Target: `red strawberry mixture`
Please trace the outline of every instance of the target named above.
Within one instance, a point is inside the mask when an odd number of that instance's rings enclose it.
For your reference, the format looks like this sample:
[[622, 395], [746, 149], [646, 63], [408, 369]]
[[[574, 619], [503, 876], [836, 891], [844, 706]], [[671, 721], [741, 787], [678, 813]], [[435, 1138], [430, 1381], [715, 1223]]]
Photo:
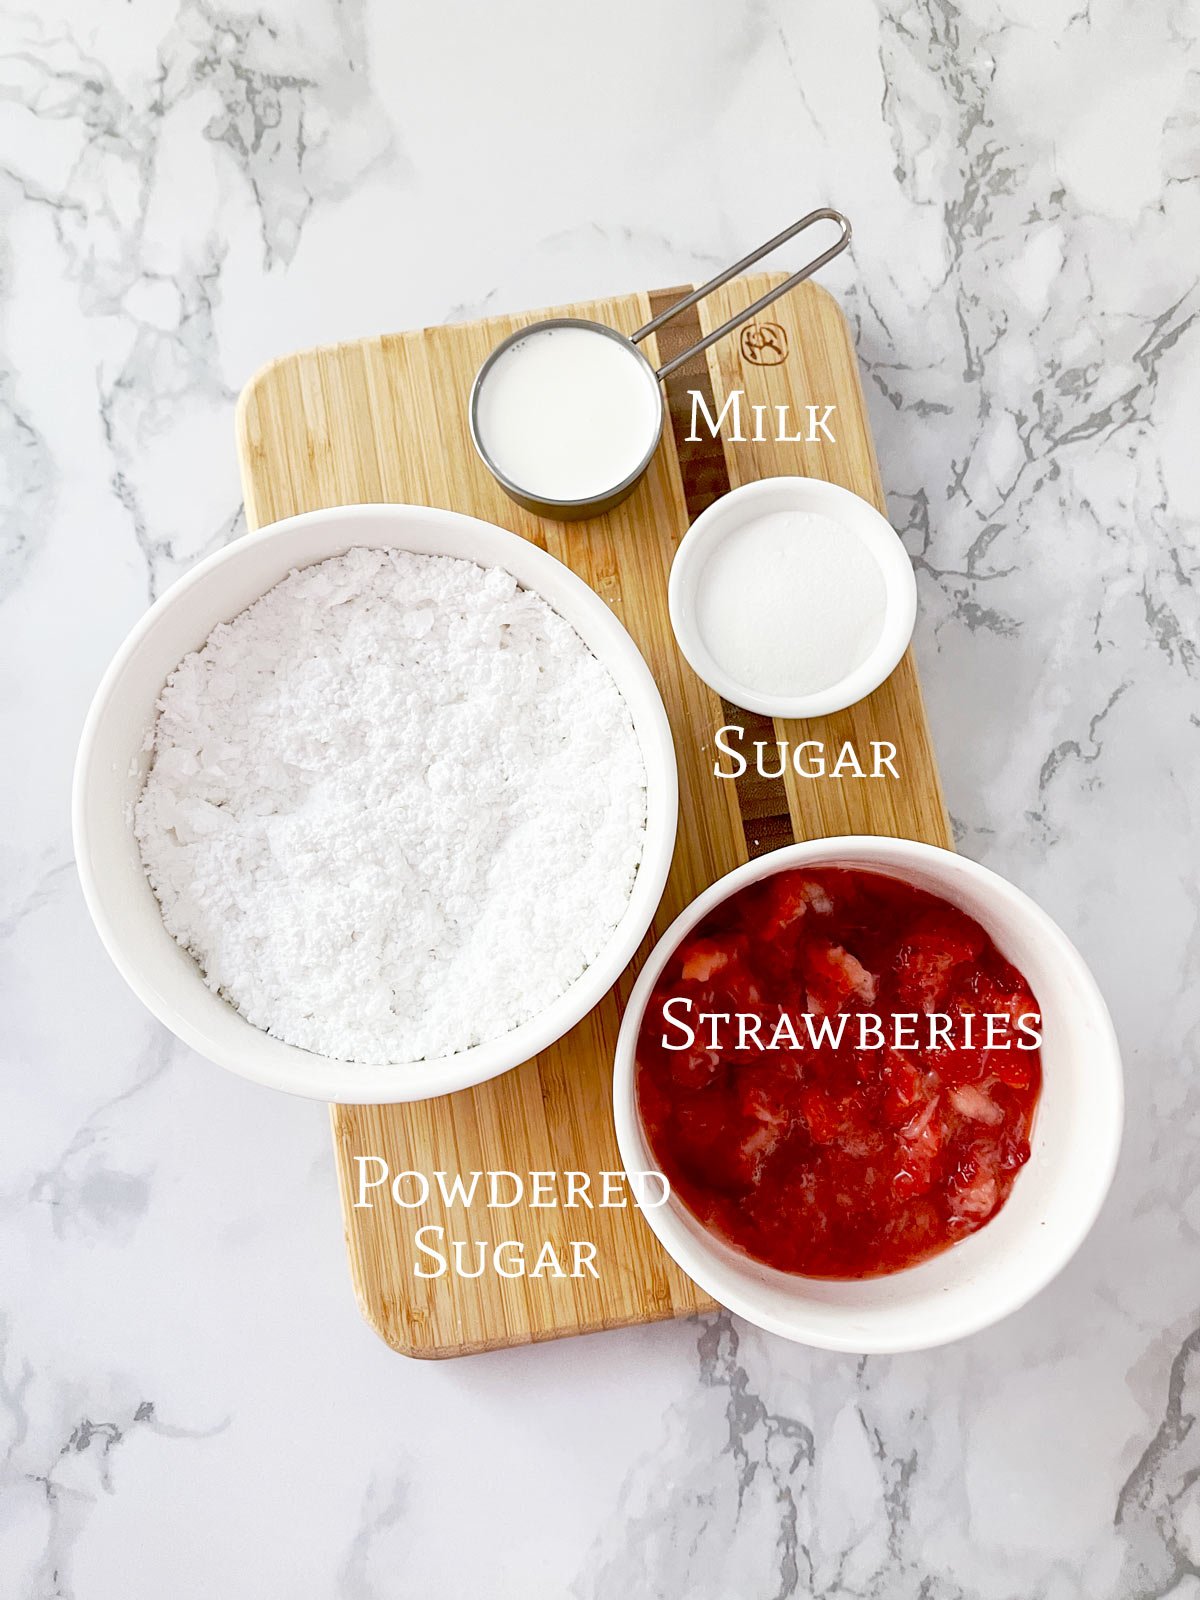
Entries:
[[[897, 1271], [934, 1255], [985, 1224], [1002, 1207], [1025, 1160], [1041, 1083], [1039, 1007], [1028, 985], [973, 919], [936, 896], [881, 874], [849, 869], [795, 870], [776, 874], [733, 895], [696, 926], [670, 958], [647, 1007], [637, 1047], [637, 1100], [650, 1147], [677, 1195], [705, 1226], [765, 1265], [808, 1276], [853, 1280]], [[881, 1030], [857, 1030], [874, 1013]]]

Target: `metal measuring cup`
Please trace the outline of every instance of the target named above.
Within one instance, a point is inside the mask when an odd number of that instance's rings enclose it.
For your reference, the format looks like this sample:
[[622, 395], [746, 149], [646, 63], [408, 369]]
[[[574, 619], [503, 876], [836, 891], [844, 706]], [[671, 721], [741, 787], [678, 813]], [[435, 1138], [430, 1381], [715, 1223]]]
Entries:
[[[848, 219], [836, 210], [824, 208], [812, 211], [652, 319], [630, 336], [590, 319], [564, 317], [541, 320], [511, 334], [492, 351], [476, 374], [469, 399], [469, 423], [473, 443], [482, 461], [511, 499], [539, 516], [560, 520], [574, 520], [601, 515], [629, 496], [658, 449], [666, 408], [659, 383], [689, 360], [758, 315], [764, 309], [819, 270], [847, 248], [852, 234]], [[645, 454], [631, 472], [618, 483], [583, 498], [549, 499], [512, 480], [498, 465], [481, 435], [479, 420], [480, 395], [497, 362], [515, 345], [542, 332], [557, 328], [581, 328], [617, 342], [640, 368], [645, 382], [653, 388], [656, 402], [651, 413], [655, 425], [647, 431]], [[819, 221], [831, 221], [839, 226], [839, 237], [832, 246], [679, 355], [655, 369], [638, 346], [647, 337], [803, 231]]]

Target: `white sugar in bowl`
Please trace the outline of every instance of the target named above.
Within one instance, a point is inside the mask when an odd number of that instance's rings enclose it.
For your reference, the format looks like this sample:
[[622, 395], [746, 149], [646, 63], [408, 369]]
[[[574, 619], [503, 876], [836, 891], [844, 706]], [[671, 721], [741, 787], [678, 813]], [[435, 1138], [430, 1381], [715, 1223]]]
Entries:
[[874, 506], [845, 488], [811, 477], [781, 476], [750, 482], [723, 496], [697, 518], [676, 551], [669, 582], [669, 614], [680, 649], [697, 675], [731, 704], [772, 717], [803, 718], [827, 715], [850, 706], [874, 691], [898, 665], [911, 639], [916, 613], [916, 584], [911, 562], [898, 536]]

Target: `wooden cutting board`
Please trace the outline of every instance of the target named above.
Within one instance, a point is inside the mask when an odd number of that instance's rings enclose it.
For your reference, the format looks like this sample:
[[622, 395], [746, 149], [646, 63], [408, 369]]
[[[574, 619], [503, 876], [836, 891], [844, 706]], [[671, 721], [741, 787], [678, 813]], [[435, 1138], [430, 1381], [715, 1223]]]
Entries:
[[[602, 519], [564, 524], [540, 520], [511, 504], [478, 461], [467, 433], [467, 398], [476, 369], [500, 338], [547, 312], [444, 326], [297, 353], [274, 362], [254, 377], [240, 399], [238, 433], [248, 522], [252, 528], [299, 512], [343, 503], [414, 502], [472, 513], [530, 538], [573, 568], [614, 608], [642, 650], [661, 689], [673, 730], [680, 770], [680, 828], [671, 876], [650, 937], [615, 991], [552, 1050], [480, 1088], [413, 1105], [331, 1108], [352, 1279], [363, 1314], [390, 1347], [415, 1357], [445, 1357], [679, 1316], [712, 1304], [665, 1255], [636, 1209], [491, 1209], [432, 1201], [415, 1211], [385, 1201], [355, 1209], [356, 1156], [382, 1157], [391, 1172], [583, 1171], [592, 1176], [621, 1169], [610, 1109], [611, 1061], [623, 1003], [641, 958], [678, 912], [717, 877], [752, 856], [795, 840], [850, 832], [905, 836], [949, 847], [950, 835], [912, 654], [868, 701], [827, 719], [777, 725], [724, 705], [685, 665], [673, 640], [666, 605], [668, 571], [676, 544], [697, 514], [730, 487], [773, 474], [802, 474], [837, 482], [884, 508], [851, 338], [836, 302], [817, 286], [805, 283], [772, 306], [764, 317], [685, 364], [667, 383], [670, 420], [656, 459], [632, 497]], [[841, 778], [721, 781], [713, 776], [713, 733], [730, 720], [743, 724], [749, 738], [819, 739], [830, 748], [887, 739], [898, 746], [900, 780]], [[531, 1265], [547, 1239], [565, 1264], [574, 1238], [595, 1242], [600, 1277], [565, 1278], [417, 1276], [416, 1230], [432, 1225], [466, 1241], [520, 1241]], [[693, 389], [705, 395], [712, 416], [735, 389], [743, 390], [743, 433], [753, 434], [755, 404], [773, 433], [777, 406], [790, 406], [789, 433], [813, 431], [815, 443], [733, 441], [728, 418], [720, 440], [688, 444]], [[782, 280], [766, 274], [736, 280], [658, 334], [657, 365]], [[631, 332], [686, 291], [673, 288], [563, 308]], [[807, 406], [836, 407], [826, 421], [836, 443], [808, 424]]]

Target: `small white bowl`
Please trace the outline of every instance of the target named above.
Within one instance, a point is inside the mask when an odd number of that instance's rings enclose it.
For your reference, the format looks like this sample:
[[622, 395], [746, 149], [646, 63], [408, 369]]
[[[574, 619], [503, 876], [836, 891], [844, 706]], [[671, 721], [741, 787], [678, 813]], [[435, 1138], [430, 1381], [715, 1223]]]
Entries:
[[[698, 517], [680, 543], [671, 568], [668, 596], [671, 622], [680, 649], [696, 674], [729, 703], [770, 717], [805, 718], [827, 715], [857, 703], [878, 688], [900, 662], [912, 636], [916, 613], [916, 584], [911, 562], [898, 535], [874, 506], [845, 488], [812, 477], [782, 476], [750, 482], [721, 497]], [[840, 681], [809, 695], [773, 695], [749, 688], [730, 676], [712, 656], [696, 623], [696, 591], [703, 569], [719, 543], [737, 529], [763, 516], [784, 511], [821, 514], [837, 522], [863, 543], [877, 561], [885, 584], [885, 615], [878, 642], [866, 660]]]
[[[88, 908], [107, 950], [126, 981], [156, 1017], [199, 1053], [246, 1078], [312, 1098], [349, 1103], [387, 1103], [424, 1099], [479, 1084], [522, 1063], [561, 1037], [604, 997], [636, 951], [658, 906], [671, 861], [677, 824], [677, 771], [669, 724], [657, 687], [636, 645], [605, 603], [567, 567], [527, 540], [483, 521], [454, 512], [406, 505], [361, 505], [301, 514], [246, 536], [205, 560], [168, 590], [133, 628], [99, 685], [84, 727], [74, 772], [73, 817], [75, 855]], [[646, 766], [648, 818], [643, 857], [626, 911], [599, 959], [546, 1011], [502, 1037], [448, 1057], [407, 1064], [348, 1064], [289, 1045], [256, 1028], [206, 986], [197, 965], [165, 930], [134, 839], [131, 816], [148, 768], [147, 737], [154, 726], [156, 701], [168, 675], [186, 654], [202, 646], [215, 624], [232, 618], [293, 570], [343, 553], [355, 545], [448, 555], [501, 567], [560, 611], [609, 670], [628, 703]]]
[[683, 938], [712, 908], [746, 885], [788, 868], [849, 866], [886, 873], [944, 898], [976, 918], [1028, 981], [1043, 1013], [1042, 1088], [1034, 1120], [1030, 1159], [1018, 1175], [1005, 1205], [985, 1226], [931, 1259], [888, 1276], [856, 1281], [831, 1281], [793, 1275], [763, 1266], [708, 1232], [675, 1197], [643, 1214], [668, 1253], [695, 1282], [723, 1306], [770, 1332], [818, 1348], [864, 1354], [904, 1352], [940, 1345], [978, 1331], [1019, 1308], [1052, 1279], [1076, 1251], [1092, 1225], [1109, 1188], [1118, 1155], [1123, 1115], [1122, 1077], [1118, 1045], [1104, 1001], [1082, 958], [1056, 924], [1028, 896], [988, 869], [953, 853], [906, 840], [858, 836], [809, 841], [780, 849], [730, 872], [697, 898], [668, 929], [642, 969], [626, 1010], [615, 1058], [614, 1107], [618, 1143], [627, 1172], [657, 1170], [635, 1103], [635, 1046], [645, 1007], [667, 960]]

